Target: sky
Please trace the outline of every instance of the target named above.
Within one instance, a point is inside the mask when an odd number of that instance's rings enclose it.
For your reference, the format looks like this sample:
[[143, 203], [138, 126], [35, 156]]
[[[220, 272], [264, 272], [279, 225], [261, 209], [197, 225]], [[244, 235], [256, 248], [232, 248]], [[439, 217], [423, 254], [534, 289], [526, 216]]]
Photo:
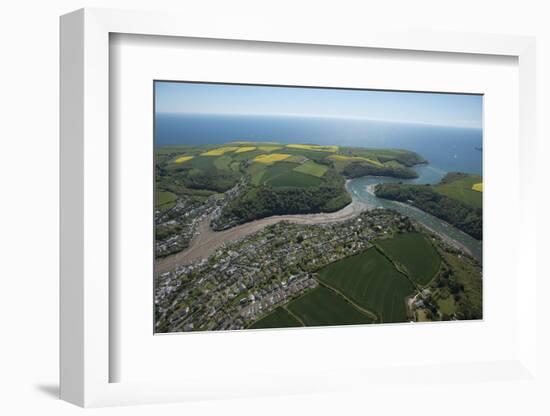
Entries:
[[482, 95], [477, 95], [357, 90], [278, 87], [243, 85], [173, 82], [157, 81], [155, 85], [155, 104], [157, 113], [185, 113], [230, 115], [287, 116], [354, 118], [392, 122], [413, 123], [472, 128], [482, 128]]

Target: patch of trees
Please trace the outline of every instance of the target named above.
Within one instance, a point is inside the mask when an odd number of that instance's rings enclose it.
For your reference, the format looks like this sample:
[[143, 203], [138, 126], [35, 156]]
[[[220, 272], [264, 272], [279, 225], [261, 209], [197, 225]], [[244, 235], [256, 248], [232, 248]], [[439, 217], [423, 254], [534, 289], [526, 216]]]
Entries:
[[182, 174], [174, 174], [173, 177], [181, 182], [186, 188], [201, 190], [208, 190], [218, 192], [225, 192], [234, 186], [240, 178], [239, 174], [232, 172], [215, 169], [201, 170], [192, 169], [186, 171]]
[[438, 193], [429, 185], [378, 184], [375, 190], [376, 196], [383, 198], [402, 202], [409, 203], [453, 225], [466, 233], [479, 240], [482, 240], [482, 209], [472, 207], [460, 201]]
[[[482, 319], [482, 314], [481, 305], [476, 305], [466, 294], [464, 285], [457, 280], [456, 276], [454, 276], [452, 272], [448, 272], [446, 276], [440, 276], [437, 286], [443, 299], [445, 299], [451, 295], [456, 305], [456, 310], [454, 314], [457, 319], [463, 320]], [[443, 313], [442, 320], [448, 320], [451, 318]]]
[[215, 228], [220, 229], [258, 219], [276, 215], [302, 214], [337, 211], [347, 205], [352, 200], [342, 186], [323, 185], [316, 187], [301, 188], [289, 187], [276, 187], [264, 186], [257, 188], [253, 188], [245, 194], [231, 202], [223, 211], [219, 220], [214, 224]]
[[406, 167], [382, 166], [377, 166], [361, 162], [354, 162], [347, 165], [343, 170], [343, 174], [349, 178], [352, 178], [370, 175], [373, 176], [386, 176], [407, 179], [415, 178], [419, 175], [413, 170]]
[[394, 160], [402, 164], [407, 167], [412, 167], [419, 164], [427, 163], [427, 161], [418, 154], [413, 152], [408, 151], [406, 152], [399, 152], [399, 154], [394, 155], [390, 156], [380, 155], [377, 156], [379, 161], [383, 163], [385, 162]]

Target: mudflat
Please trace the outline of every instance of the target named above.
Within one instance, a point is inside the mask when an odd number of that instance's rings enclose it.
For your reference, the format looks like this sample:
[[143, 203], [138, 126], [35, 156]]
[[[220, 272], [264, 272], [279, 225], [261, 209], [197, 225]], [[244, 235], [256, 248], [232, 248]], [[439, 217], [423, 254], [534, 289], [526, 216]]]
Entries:
[[225, 243], [235, 241], [261, 230], [267, 226], [283, 221], [298, 224], [308, 225], [323, 224], [348, 220], [357, 216], [363, 211], [367, 209], [367, 205], [357, 201], [353, 201], [345, 207], [337, 211], [330, 213], [284, 215], [272, 216], [242, 224], [226, 230], [220, 231], [213, 231], [209, 225], [210, 221], [208, 217], [198, 225], [197, 234], [192, 238], [188, 248], [178, 253], [156, 260], [155, 265], [155, 275], [173, 270], [178, 266], [188, 264], [209, 256]]

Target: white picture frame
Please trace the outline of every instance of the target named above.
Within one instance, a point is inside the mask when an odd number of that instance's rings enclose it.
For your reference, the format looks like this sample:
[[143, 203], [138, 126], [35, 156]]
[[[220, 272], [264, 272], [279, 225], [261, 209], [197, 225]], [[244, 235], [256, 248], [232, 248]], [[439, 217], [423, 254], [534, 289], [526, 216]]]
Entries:
[[537, 380], [536, 346], [536, 285], [535, 250], [529, 250], [529, 242], [536, 241], [536, 217], [530, 214], [535, 203], [529, 177], [534, 173], [535, 131], [535, 39], [528, 37], [459, 33], [402, 32], [356, 29], [334, 32], [314, 28], [284, 27], [264, 22], [231, 22], [220, 20], [210, 26], [185, 15], [100, 9], [83, 9], [61, 17], [61, 295], [60, 320], [61, 398], [80, 406], [100, 406], [192, 400], [198, 398], [233, 397], [269, 394], [333, 391], [347, 387], [341, 377], [350, 377], [355, 383], [372, 385], [381, 379], [389, 381], [400, 370], [395, 368], [363, 369], [330, 369], [331, 376], [322, 382], [316, 379], [317, 374], [293, 374], [292, 381], [284, 374], [264, 380], [243, 380], [232, 382], [221, 374], [219, 381], [191, 379], [179, 381], [111, 382], [110, 366], [117, 357], [110, 348], [110, 275], [112, 265], [109, 254], [110, 224], [110, 172], [113, 168], [109, 150], [109, 105], [110, 89], [109, 66], [109, 36], [113, 33], [311, 45], [330, 45], [334, 47], [373, 48], [392, 50], [427, 51], [446, 54], [500, 55], [518, 58], [519, 72], [519, 126], [520, 218], [517, 271], [521, 267], [523, 274], [517, 293], [517, 310], [514, 318], [519, 320], [517, 354], [505, 360], [456, 364], [451, 361], [405, 369], [403, 374], [413, 374], [422, 381], [437, 378], [443, 369], [452, 370], [453, 376], [475, 383], [482, 380], [471, 375], [480, 372], [492, 379]]

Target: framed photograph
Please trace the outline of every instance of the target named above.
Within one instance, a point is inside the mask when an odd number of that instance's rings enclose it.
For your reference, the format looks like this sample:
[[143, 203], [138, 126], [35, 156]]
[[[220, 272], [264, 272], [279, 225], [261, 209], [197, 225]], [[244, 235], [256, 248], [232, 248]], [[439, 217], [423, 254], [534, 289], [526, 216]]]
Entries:
[[482, 121], [483, 95], [440, 93], [161, 81], [154, 81], [155, 198], [155, 333], [341, 325], [483, 319], [482, 308]]
[[61, 397], [81, 407], [341, 390], [363, 385], [375, 391], [380, 381], [404, 377], [416, 382], [536, 380], [536, 322], [520, 318], [534, 312], [537, 274], [528, 241], [535, 241], [536, 219], [529, 213], [529, 174], [532, 170], [535, 113], [534, 42], [531, 38], [469, 34], [384, 33], [375, 30], [349, 34], [251, 24], [237, 34], [229, 22], [209, 29], [187, 16], [86, 9], [61, 17]]

